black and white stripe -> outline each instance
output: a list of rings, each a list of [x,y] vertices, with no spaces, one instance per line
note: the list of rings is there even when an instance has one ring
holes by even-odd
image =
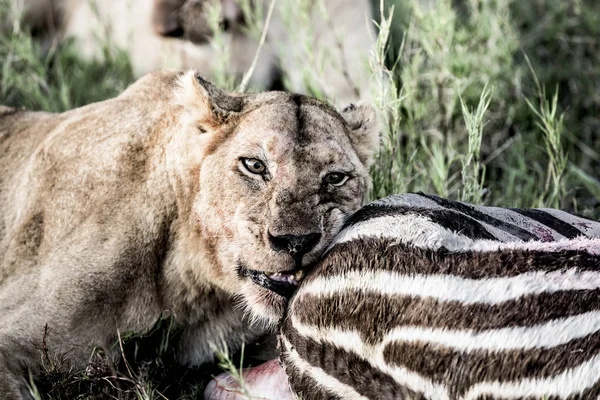
[[[600,223],[562,211],[553,209],[523,209],[477,206],[420,193],[411,193],[390,196],[381,200],[368,204],[350,218],[334,243],[349,241],[359,237],[369,237],[392,238],[420,247],[435,249],[443,247],[449,250],[473,249],[473,245],[483,245],[487,242],[520,242],[533,240],[548,242],[579,237],[600,237]]]
[[[351,218],[328,254],[305,280],[292,300],[281,328],[282,359],[292,387],[304,399],[340,398],[345,399],[525,399],[535,398],[580,399],[597,398],[600,394],[600,223],[555,210],[520,210],[473,206],[420,194],[391,196],[366,206]]]

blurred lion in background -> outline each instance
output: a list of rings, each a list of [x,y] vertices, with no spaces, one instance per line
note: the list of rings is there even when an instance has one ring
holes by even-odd
[[[82,56],[89,59],[101,56],[107,42],[128,52],[136,77],[161,68],[192,68],[211,78],[223,73],[223,65],[235,76],[241,77],[251,66],[260,42],[260,32],[250,33],[248,17],[253,17],[263,24],[271,1],[264,0],[10,0],[13,15],[21,17],[24,24],[47,43],[72,38],[76,39]],[[367,88],[370,75],[367,60],[375,38],[369,0],[275,0],[273,15],[268,26],[265,44],[261,49],[250,82],[252,89],[271,89],[284,87],[290,91],[320,95],[339,103],[345,103],[368,97]],[[219,45],[214,41],[218,33]],[[227,49],[225,55],[219,47]]]

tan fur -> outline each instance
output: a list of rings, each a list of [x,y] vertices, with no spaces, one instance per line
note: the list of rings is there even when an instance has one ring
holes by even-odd
[[[88,357],[90,345],[108,348],[116,339],[118,331],[147,332],[162,313],[171,313],[181,335],[179,359],[183,364],[196,365],[212,360],[211,344],[227,343],[232,350],[262,331],[265,325],[249,323],[256,318],[268,326],[278,320],[287,301],[237,274],[239,263],[251,269],[270,272],[291,270],[297,266],[289,254],[275,251],[269,245],[267,233],[300,235],[318,230],[323,236],[314,249],[301,258],[302,265],[314,262],[340,228],[345,217],[358,208],[368,183],[366,147],[372,143],[353,131],[337,111],[314,99],[280,92],[230,96],[193,73],[157,72],[140,79],[119,97],[60,114],[53,114],[0,108],[0,399],[21,399],[22,377],[28,368],[35,372],[38,354],[34,346],[41,341],[46,323],[49,328],[48,345],[51,350],[65,352],[74,360]],[[239,157],[261,157],[269,168],[269,180],[245,172]],[[352,176],[343,186],[332,188],[321,183],[324,173],[343,170]],[[253,318],[242,317],[248,310]]]
[[[111,43],[129,52],[136,77],[161,68],[193,68],[205,76],[213,76],[218,54],[210,43],[212,34],[207,24],[203,11],[205,0],[95,0],[98,12],[91,6],[89,0],[25,0],[24,12],[27,24],[37,30],[49,33],[50,38],[75,37],[83,57],[94,58],[103,55],[105,42],[99,39],[109,36]],[[294,0],[278,0],[265,44],[262,49],[251,82],[253,88],[269,88],[281,70],[292,91],[303,93],[309,93],[308,82],[317,87],[329,98],[341,104],[369,97],[368,84],[370,75],[367,66],[368,57],[375,40],[369,0],[322,0],[328,17],[326,19],[316,0],[310,2],[308,19],[299,24],[298,17],[307,3]],[[222,8],[222,18],[229,24],[223,40],[230,46],[229,65],[231,71],[241,76],[250,67],[258,46],[258,39],[247,36],[241,24],[241,10],[234,0],[219,0]],[[264,0],[254,3],[266,10],[271,1]],[[168,37],[171,33],[181,29],[180,37]],[[14,5],[23,4],[23,0],[10,0]],[[305,68],[308,61],[316,71]]]

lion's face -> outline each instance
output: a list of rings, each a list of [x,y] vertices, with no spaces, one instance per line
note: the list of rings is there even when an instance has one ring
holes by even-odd
[[[193,79],[199,94],[206,93],[210,112],[202,117],[192,117],[193,135],[204,137],[197,168],[197,182],[190,211],[198,241],[204,242],[212,257],[212,265],[201,266],[208,269],[214,284],[243,298],[255,314],[270,321],[277,321],[282,314],[288,298],[302,278],[306,268],[316,261],[338,232],[347,217],[360,207],[368,184],[367,162],[378,138],[373,134],[374,119],[370,108],[352,106],[345,110],[346,119],[325,104],[304,96],[275,92],[234,97],[216,91],[205,81]]]
[[[152,7],[152,26],[156,34],[166,37],[181,37],[195,43],[205,43],[213,37],[214,33],[207,19],[209,10],[211,7],[220,12],[220,29],[227,32],[238,32],[243,22],[243,16],[242,9],[235,0],[222,0],[214,1],[210,4],[205,0],[154,0]]]

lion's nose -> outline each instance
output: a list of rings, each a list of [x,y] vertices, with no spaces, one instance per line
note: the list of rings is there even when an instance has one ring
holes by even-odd
[[[297,258],[311,251],[318,243],[321,237],[321,233],[312,233],[305,235],[279,235],[275,236],[268,232],[269,240],[272,248],[277,251],[288,251],[293,257]]]

